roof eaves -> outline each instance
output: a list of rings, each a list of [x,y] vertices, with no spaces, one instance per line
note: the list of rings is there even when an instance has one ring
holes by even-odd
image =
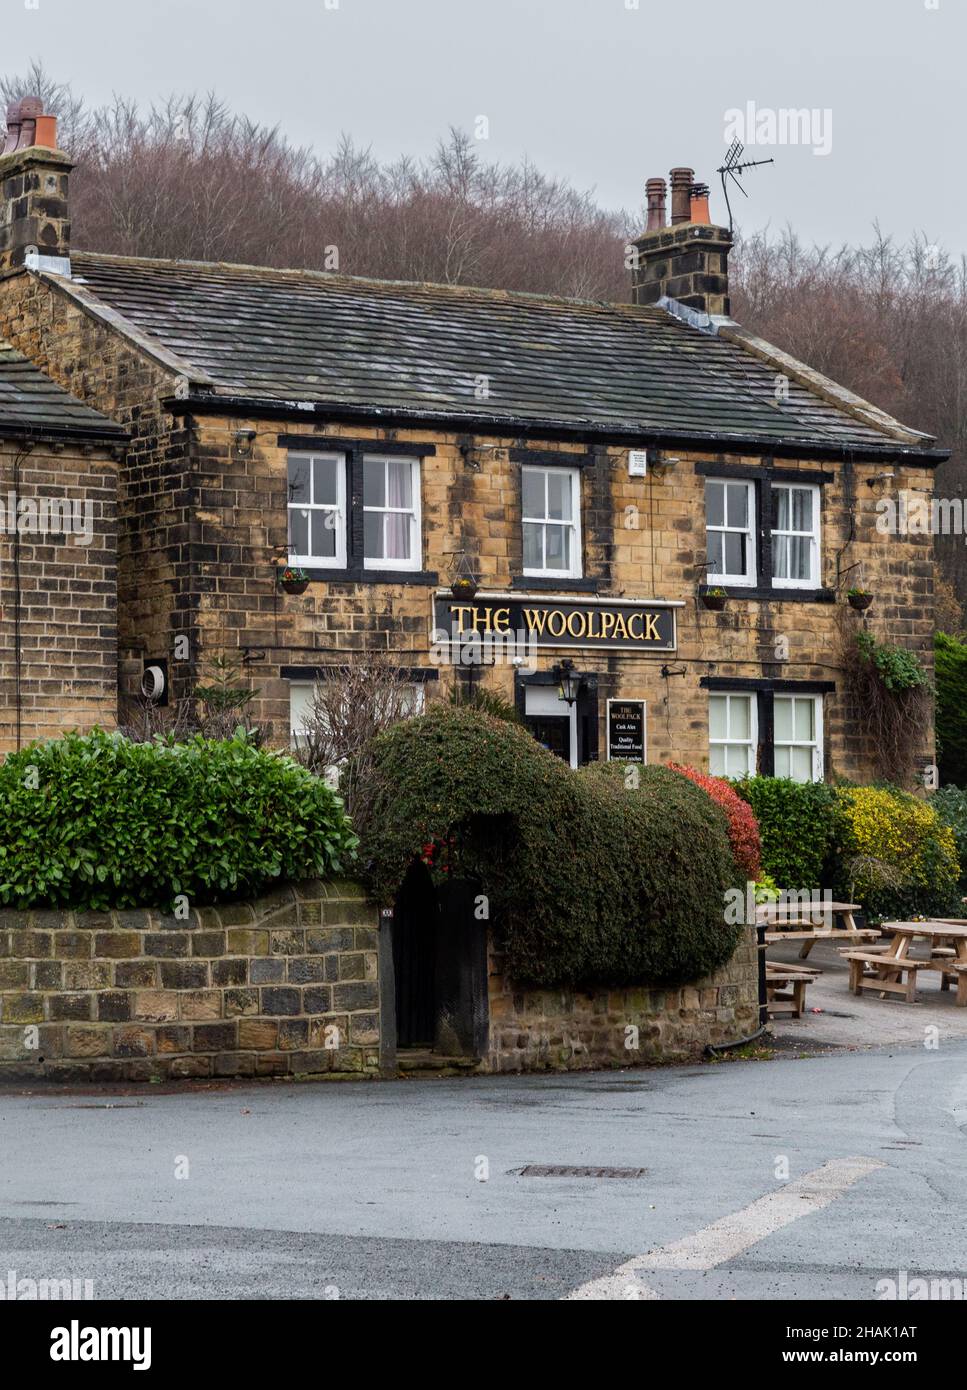
[[[912,444],[884,438],[882,444],[853,440],[821,440],[791,436],[759,436],[747,433],[680,431],[623,420],[603,421],[489,414],[420,407],[357,405],[343,401],[314,401],[238,395],[223,391],[166,398],[161,403],[174,414],[222,414],[249,418],[354,420],[384,427],[392,425],[439,427],[444,426],[483,433],[518,434],[531,437],[589,439],[616,444],[649,442],[657,446],[687,447],[721,453],[756,450],[764,454],[803,458],[888,459],[911,457],[926,468],[949,459],[950,450],[930,447],[930,436],[921,436]]]
[[[124,446],[129,440],[130,433],[119,425],[115,430],[72,423],[63,425],[30,423],[13,419],[0,420],[0,438],[18,440],[25,442],[78,443],[112,448]]]

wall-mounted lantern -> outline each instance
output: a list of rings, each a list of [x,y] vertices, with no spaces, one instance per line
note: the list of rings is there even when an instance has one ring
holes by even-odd
[[[555,675],[558,685],[559,699],[565,702],[570,707],[574,705],[578,696],[582,680],[580,673],[575,670],[574,663],[571,659],[565,657],[555,669]]]

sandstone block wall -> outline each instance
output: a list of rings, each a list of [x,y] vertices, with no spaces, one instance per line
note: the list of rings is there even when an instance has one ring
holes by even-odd
[[[176,394],[177,374],[135,349],[108,324],[81,309],[57,289],[25,271],[0,277],[0,335],[32,360],[36,366],[83,401],[125,426],[131,432],[123,466],[118,471],[118,623],[125,696],[137,694],[144,658],[171,658],[175,635],[186,634],[194,661],[193,605],[189,600],[192,541],[191,436],[184,420],[164,411],[161,401]],[[176,696],[185,695],[192,683],[188,661],[170,670]]]
[[[492,952],[490,967],[490,1052],[480,1069],[501,1072],[582,1070],[698,1059],[707,1045],[735,1042],[754,1033],[759,1028],[758,961],[754,927],[747,927],[730,962],[708,977],[676,989],[640,987],[588,992],[520,989],[504,976],[501,956]]]
[[[35,444],[27,448],[0,440],[0,755],[17,747],[17,654],[19,605],[20,744],[53,737],[71,728],[114,727],[117,704],[117,462],[107,451]],[[11,510],[19,516],[22,529],[17,536]],[[13,495],[19,496],[19,507],[10,507]]]
[[[190,1078],[316,1075],[365,1076],[380,1073],[379,953],[377,911],[356,884],[308,882],[253,901],[192,910],[186,920],[149,909],[105,912],[0,911],[0,1079],[109,1082]]]

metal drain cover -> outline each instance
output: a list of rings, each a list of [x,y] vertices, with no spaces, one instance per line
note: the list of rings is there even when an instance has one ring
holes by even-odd
[[[519,1170],[519,1176],[532,1177],[597,1178],[635,1179],[647,1175],[647,1168],[598,1167],[586,1166],[558,1165],[535,1165],[531,1164]]]

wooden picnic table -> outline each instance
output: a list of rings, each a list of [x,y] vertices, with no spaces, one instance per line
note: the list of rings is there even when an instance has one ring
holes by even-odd
[[[808,984],[817,978],[821,971],[766,961],[767,1010],[769,1018],[788,1015],[796,1019],[801,1018],[805,1005],[805,992]]]
[[[818,940],[831,940],[861,943],[879,938],[879,932],[869,928],[857,928],[853,913],[862,909],[860,904],[817,901],[765,903],[757,907],[757,919],[776,928],[765,933],[764,939],[768,945],[787,940],[802,941],[799,958],[805,960]],[[831,926],[819,926],[818,923],[830,920]]]
[[[865,990],[879,993],[882,999],[891,994],[901,996],[907,1002],[916,1002],[916,984],[918,971],[935,970],[941,973],[941,990],[947,989],[952,978],[957,981],[956,1005],[967,1006],[967,922],[939,919],[931,919],[923,922],[892,922],[883,924],[882,931],[893,934],[887,948],[879,952],[846,951],[842,953],[850,963],[850,990],[859,996]],[[927,958],[910,955],[910,948],[916,939],[924,939],[930,942],[931,955]]]

